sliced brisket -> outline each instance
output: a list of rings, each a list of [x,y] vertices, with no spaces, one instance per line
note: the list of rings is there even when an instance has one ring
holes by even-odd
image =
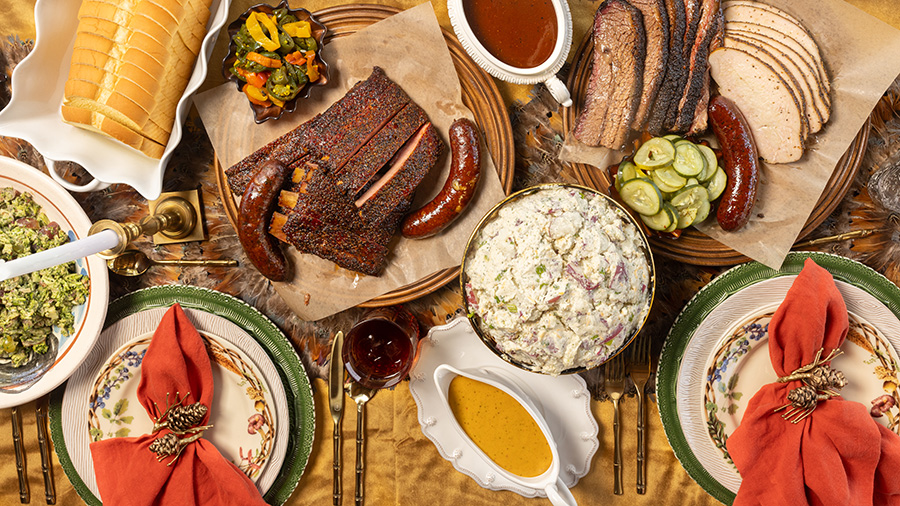
[[[677,88],[682,79],[682,75],[684,71],[683,56],[683,40],[686,30],[685,3],[681,0],[665,0],[666,7],[669,20],[669,44],[668,59],[665,76],[657,95],[655,103],[651,110],[649,119],[647,123],[647,130],[654,135],[659,135],[664,133],[666,126],[666,118],[667,112],[673,102],[677,103],[681,96],[681,90]]]
[[[613,149],[619,149],[624,145],[640,102],[643,79],[643,71],[646,52],[646,40],[641,12],[625,0],[605,0],[598,10],[593,27],[594,59],[591,80],[588,87],[588,97],[585,110],[579,118],[575,131],[576,138],[588,144],[604,146]]]
[[[593,42],[591,74],[586,92],[584,108],[577,120],[573,135],[582,143],[592,146],[599,145],[605,118],[610,102],[610,96],[614,85],[613,76],[613,56],[609,47],[603,48],[598,45],[597,34],[602,30],[605,16],[603,12],[607,4],[603,3],[597,10],[592,27],[592,38]]]
[[[696,39],[691,50],[687,85],[679,102],[677,118],[672,127],[675,132],[686,132],[691,128],[699,101],[703,100],[708,102],[709,90],[709,67],[708,58],[712,42],[719,31],[719,13],[721,12],[719,0],[702,0],[700,19]]]
[[[631,4],[640,10],[642,14],[646,39],[646,52],[641,99],[631,128],[637,131],[642,131],[648,121],[649,115],[665,76],[669,47],[669,21],[664,0],[630,0]]]

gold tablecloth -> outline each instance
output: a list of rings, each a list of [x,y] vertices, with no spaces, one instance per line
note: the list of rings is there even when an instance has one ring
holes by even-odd
[[[368,405],[367,503],[373,505],[443,505],[532,504],[545,503],[546,499],[529,499],[510,492],[494,492],[483,489],[441,457],[433,445],[422,433],[418,424],[416,408],[406,384],[402,383],[396,389],[379,393]],[[654,404],[648,414],[648,493],[644,496],[635,494],[635,400],[632,396],[623,402],[624,417],[623,448],[625,471],[625,496],[615,496],[612,492],[612,405],[606,402],[593,402],[593,410],[600,427],[600,445],[588,473],[572,491],[580,504],[645,504],[700,505],[717,503],[688,477],[670,450]],[[287,505],[330,504],[332,491],[331,419],[328,411],[326,385],[320,378],[313,381],[316,400],[317,423],[314,447],[307,469]],[[0,454],[6,457],[0,463],[0,505],[18,504],[18,486],[10,427],[11,409],[0,410]],[[19,408],[23,418],[28,477],[32,504],[43,503],[43,485],[33,402]],[[34,37],[33,0],[11,0],[4,5],[4,16],[0,21],[0,35],[29,39]],[[348,398],[344,422],[344,504],[353,504],[356,412]],[[849,0],[853,4],[900,29],[900,13],[890,0]],[[590,26],[599,1],[572,0],[575,40],[579,42]],[[56,504],[67,505],[84,504],[64,475],[54,453],[54,472],[58,499]],[[507,104],[527,99],[532,88],[496,82]],[[303,3],[293,0],[290,5],[314,10],[342,3],[331,0],[310,0]],[[450,28],[444,1],[432,0],[442,26]],[[234,0],[229,17],[234,18],[256,1]],[[388,4],[404,8],[420,3],[416,0],[375,0],[368,3]],[[452,308],[434,309],[433,323],[441,321]],[[220,40],[212,61],[219,61],[224,53],[224,41]],[[221,83],[217,72],[212,72],[205,88]],[[0,154],[15,156],[14,152],[7,151]]]

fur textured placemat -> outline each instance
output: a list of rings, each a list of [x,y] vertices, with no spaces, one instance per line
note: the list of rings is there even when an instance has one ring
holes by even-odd
[[[324,379],[331,335],[338,330],[348,330],[364,311],[358,307],[315,322],[301,321],[276,294],[271,285],[249,263],[226,216],[219,197],[212,161],[215,154],[194,110],[186,123],[184,137],[176,150],[165,176],[164,191],[200,188],[204,205],[204,219],[209,241],[155,247],[146,236],[133,244],[154,259],[235,258],[242,264],[239,268],[155,267],[141,277],[127,278],[111,274],[111,297],[117,297],[138,289],[163,284],[188,284],[218,290],[236,296],[269,316],[293,342],[310,374]],[[827,237],[862,229],[875,231],[866,237],[819,245],[816,250],[831,251],[862,262],[885,274],[891,281],[900,282],[898,234],[897,206],[891,211],[885,204],[899,205],[896,199],[900,185],[900,82],[894,82],[873,114],[872,131],[863,164],[848,194],[835,211],[809,237]],[[516,151],[515,190],[550,181],[577,182],[572,167],[557,160],[564,136],[559,106],[542,85],[536,85],[526,101],[513,104],[510,111]],[[676,315],[696,292],[724,269],[686,265],[656,256],[658,277],[655,303],[644,331],[652,335],[654,351],[658,353]],[[147,213],[147,202],[132,188],[119,184],[97,192],[74,195],[92,220],[107,219],[136,222]],[[406,305],[418,316],[424,329],[461,314],[461,297],[456,282]],[[47,172],[42,157],[26,141],[0,137],[0,152]],[[5,76],[30,50],[34,43],[11,38],[0,47],[0,68],[5,68]],[[602,397],[603,371],[599,369],[585,375],[595,397]],[[85,173],[78,165],[67,163],[66,170],[75,182],[85,182]],[[8,81],[0,81],[0,106],[9,101]],[[881,183],[870,192],[869,180]]]

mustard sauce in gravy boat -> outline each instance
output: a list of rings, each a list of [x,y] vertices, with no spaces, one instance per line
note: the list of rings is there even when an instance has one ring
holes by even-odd
[[[442,400],[450,407],[454,428],[471,446],[487,465],[505,478],[524,487],[545,491],[549,500],[556,506],[577,506],[575,499],[560,477],[560,460],[556,443],[544,417],[532,402],[517,388],[504,381],[500,375],[487,368],[464,371],[443,363],[435,369],[433,378]],[[503,437],[511,433],[516,435],[512,438],[521,440],[517,443],[525,446],[512,451],[508,448],[497,448],[497,442],[486,439],[496,435],[502,445]],[[503,425],[496,417],[490,419],[478,419],[490,416],[493,402],[499,405],[501,414],[514,424]]]

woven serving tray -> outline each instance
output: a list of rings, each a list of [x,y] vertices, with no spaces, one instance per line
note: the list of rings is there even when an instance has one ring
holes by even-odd
[[[726,266],[746,262],[751,259],[691,227],[683,231],[677,240],[651,236],[650,241],[653,252],[671,259],[695,265],[714,266]],[[828,183],[798,236],[797,241],[802,240],[827,218],[838,205],[850,187],[865,155],[870,129],[871,116],[863,126],[839,161]],[[574,125],[584,103],[591,69],[591,55],[593,46],[589,32],[584,38],[576,51],[571,71],[566,84],[572,94],[574,105],[566,109],[563,115],[564,132],[568,132]],[[605,169],[585,164],[572,163],[576,178],[582,184],[606,192],[612,185]]]
[[[506,194],[511,192],[513,182],[514,162],[514,148],[513,135],[509,117],[501,96],[491,77],[477,66],[467,54],[452,32],[442,30],[461,84],[463,102],[473,113],[477,124],[481,130]],[[386,6],[366,4],[350,4],[323,9],[312,14],[327,27],[326,44],[332,39],[346,36],[399,12],[397,8]],[[459,266],[434,273],[415,282],[374,298],[360,305],[362,307],[376,307],[394,305],[410,301],[433,292],[459,276]],[[238,205],[228,186],[224,169],[216,160],[214,165],[220,194],[229,220],[234,227],[237,223]]]

